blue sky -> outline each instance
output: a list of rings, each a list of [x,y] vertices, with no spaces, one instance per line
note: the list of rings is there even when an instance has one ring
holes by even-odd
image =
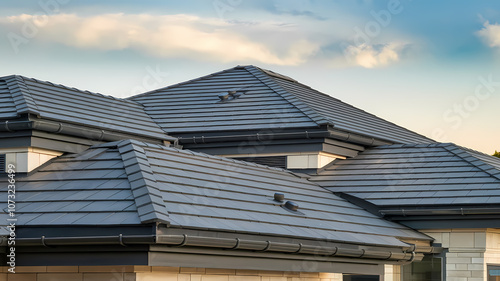
[[[252,64],[290,76],[303,83],[367,111],[442,142],[452,142],[491,154],[500,148],[500,132],[495,128],[500,115],[500,1],[437,1],[398,0],[319,1],[285,0],[131,1],[87,1],[69,0],[7,1],[0,3],[0,60],[0,75],[18,74],[120,97],[124,97],[191,79],[238,65]]]

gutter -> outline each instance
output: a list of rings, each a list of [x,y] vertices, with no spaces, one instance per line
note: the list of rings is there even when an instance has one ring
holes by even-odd
[[[330,134],[329,136],[330,138],[354,143],[363,145],[374,146],[388,145],[393,144],[392,142],[380,140],[373,138],[367,137],[360,135],[342,131],[333,129],[328,130]]]
[[[296,139],[328,138],[344,141],[360,145],[376,146],[392,144],[391,142],[379,140],[372,138],[360,135],[333,129],[329,129],[320,131],[308,131],[285,133],[259,133],[236,135],[203,136],[179,137],[178,138],[180,144],[199,144],[236,141],[266,141],[273,140]]]
[[[400,216],[404,217],[409,216],[428,216],[451,215],[459,215],[463,216],[470,215],[490,215],[495,214],[495,215],[500,213],[500,207],[496,207],[494,208],[440,208],[430,208],[408,209],[397,209],[381,210],[380,213],[384,216]]]
[[[43,246],[48,247],[82,245],[119,245],[123,246],[136,245],[164,245],[172,247],[190,247],[217,248],[227,250],[238,250],[280,253],[337,257],[359,258],[366,259],[375,259],[402,262],[410,262],[421,259],[423,252],[416,253],[415,245],[409,245],[407,251],[399,251],[377,250],[366,248],[351,248],[343,247],[310,245],[299,243],[285,243],[269,241],[250,240],[237,238],[225,238],[213,237],[193,236],[185,234],[171,235],[120,235],[116,236],[97,236],[75,237],[47,237],[43,236],[39,238],[16,238],[16,246]],[[7,238],[3,237],[1,245],[6,246],[7,242]]]
[[[133,138],[138,138],[134,135],[125,134],[93,128],[52,121],[40,120],[25,120],[21,121],[0,121],[0,132],[11,132],[25,130],[32,130],[34,129],[50,133],[62,134],[89,139],[107,142]],[[174,142],[178,139],[167,135],[164,135],[162,140]],[[154,137],[143,136],[143,139],[158,139]]]

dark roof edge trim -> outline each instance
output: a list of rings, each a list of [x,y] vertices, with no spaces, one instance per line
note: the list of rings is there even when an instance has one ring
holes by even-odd
[[[389,145],[394,143],[387,141],[361,135],[348,132],[339,130],[336,130],[334,127],[329,129],[329,137],[333,139],[344,141],[357,144],[370,146],[374,146]]]
[[[329,132],[327,130],[315,131],[306,131],[294,132],[270,133],[256,133],[236,135],[201,136],[185,137],[179,137],[178,139],[180,144],[191,144],[214,143],[219,142],[242,141],[267,141],[275,139],[292,139],[315,138],[324,138],[329,136]]]
[[[407,247],[394,247],[400,251],[376,250],[362,247],[358,248],[346,248],[331,246],[323,246],[309,245],[301,243],[290,243],[274,242],[269,240],[263,241],[250,240],[235,238],[205,237],[199,236],[189,236],[185,234],[183,235],[161,235],[157,236],[157,243],[180,247],[184,246],[211,247],[221,248],[229,250],[239,250],[279,252],[293,254],[319,255],[328,256],[334,256],[355,258],[378,259],[397,261],[412,261],[415,257],[415,252],[410,251],[415,248],[411,244]]]
[[[329,138],[366,146],[372,146],[389,145],[393,143],[351,133],[330,128],[326,130],[316,131],[309,131],[307,130],[298,132],[282,133],[265,133],[261,134],[257,133],[234,135],[205,136],[179,137],[178,139],[180,144],[191,144],[214,143],[219,142],[242,141],[268,141],[274,139],[293,139],[316,138]]]
[[[137,138],[137,135],[129,135],[111,131],[107,131],[100,129],[64,123],[56,121],[40,120],[24,120],[22,121],[0,121],[0,132],[8,131],[9,132],[25,130],[38,130],[50,133],[54,133],[101,141],[115,141],[133,138]],[[161,140],[175,142],[177,138],[169,136],[165,134]],[[141,139],[150,141],[157,138],[148,137],[144,135]]]
[[[16,239],[16,246],[43,246],[47,247],[56,246],[89,245],[120,245],[125,246],[135,244],[155,244],[166,245],[176,247],[188,247],[217,248],[229,250],[262,251],[260,252],[274,252],[294,254],[332,256],[367,259],[374,259],[403,262],[411,262],[422,257],[424,253],[431,253],[427,249],[437,250],[431,247],[425,247],[426,252],[421,251],[413,245],[408,245],[408,247],[395,247],[391,249],[381,250],[366,247],[350,248],[310,245],[299,243],[288,243],[276,242],[268,240],[251,240],[235,238],[206,237],[200,236],[192,236],[184,234],[174,235],[121,235],[115,236],[64,237],[61,237],[19,238]],[[0,245],[5,246],[8,240],[4,237]]]
[[[384,216],[400,216],[404,217],[411,216],[423,216],[421,215],[430,216],[455,215],[465,216],[468,215],[477,215],[500,214],[500,207],[481,208],[465,207],[461,207],[459,208],[429,208],[407,209],[402,208],[400,209],[389,209],[381,210],[380,213]]]

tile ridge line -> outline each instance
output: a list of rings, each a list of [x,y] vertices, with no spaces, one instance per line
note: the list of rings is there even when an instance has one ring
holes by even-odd
[[[148,159],[141,145],[145,143],[133,140],[124,140],[117,143],[116,146],[121,156],[125,167],[124,168],[129,181],[136,206],[138,215],[142,223],[155,222],[160,222],[169,224],[169,214],[165,205],[161,191],[158,187],[155,176]],[[146,203],[139,203],[138,198],[142,197],[147,196]],[[124,158],[124,154],[131,153],[131,157]],[[130,161],[130,163],[126,165],[126,161]],[[139,175],[137,179],[137,174]]]

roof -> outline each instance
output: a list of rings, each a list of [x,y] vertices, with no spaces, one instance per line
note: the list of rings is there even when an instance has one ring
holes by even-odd
[[[253,66],[238,66],[220,72],[129,98],[144,104],[146,111],[166,132],[171,134],[201,132],[210,132],[224,130],[254,130],[284,128],[296,128],[317,127],[325,125],[330,125],[339,130],[388,141],[394,143],[431,143],[433,140],[394,124],[313,89],[286,76]],[[235,91],[240,94],[239,97],[222,102],[218,96],[228,94],[228,91]]]
[[[87,225],[126,224],[141,224],[130,184],[123,163],[123,159],[117,148],[107,149],[90,149],[78,155],[70,155],[57,158],[28,177],[16,177],[16,217],[19,225]]]
[[[198,79],[165,88],[150,93],[129,98],[144,104],[147,113],[168,133],[179,133],[205,131],[210,132],[224,130],[256,130],[261,129],[317,127],[317,123],[312,120],[303,112],[295,107],[246,69],[239,67],[223,71]],[[219,95],[226,94],[231,90],[240,90],[246,92],[238,98],[225,102],[220,102]]]
[[[286,170],[199,153],[129,140],[95,146],[82,153],[57,158],[31,175],[17,178],[18,199],[16,213],[19,225],[53,226],[64,225],[115,225],[149,223],[154,221],[165,223],[172,227],[304,238],[365,244],[398,246],[405,245],[398,238],[431,240],[426,236],[396,223],[384,220],[352,204],[317,185]],[[300,213],[284,209],[273,198],[274,192],[284,192],[287,199],[299,203]]]
[[[350,159],[335,161],[317,175],[313,176],[311,180],[334,192],[340,192],[363,199],[382,208],[401,208],[439,206],[470,206],[477,205],[485,207],[491,204],[500,204],[500,158],[491,156],[449,143],[422,145],[389,145],[369,149]]]
[[[13,75],[0,78],[0,119],[12,119],[24,114],[33,114],[45,119],[81,125],[109,131],[115,131],[161,139],[165,139],[166,135],[150,117],[145,113],[142,105],[136,102],[89,92],[21,76]]]

